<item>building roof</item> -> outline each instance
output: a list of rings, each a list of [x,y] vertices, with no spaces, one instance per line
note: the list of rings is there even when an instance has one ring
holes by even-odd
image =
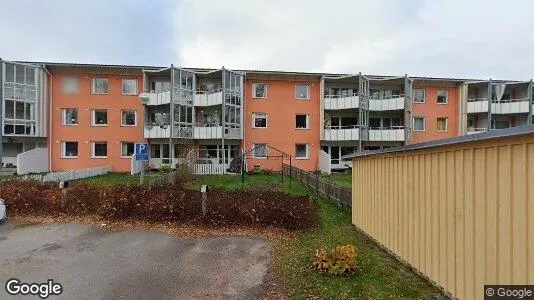
[[[457,144],[468,142],[489,140],[492,139],[530,134],[534,133],[534,124],[526,125],[504,129],[495,130],[474,134],[455,137],[451,138],[419,143],[410,145],[390,148],[381,150],[365,151],[342,156],[342,159],[346,159],[370,156],[384,154],[431,148]]]
[[[170,66],[129,65],[109,64],[75,63],[55,62],[24,61],[14,61],[19,63],[40,64],[47,66],[81,67],[110,68],[141,69],[139,70],[145,69],[152,70],[166,68]],[[261,74],[288,75],[311,76],[320,76],[318,77],[326,76],[333,77],[354,76],[359,74],[333,73],[307,72],[295,71],[265,70],[240,69],[230,69],[239,72]],[[488,79],[477,79],[442,77],[424,77],[418,76],[410,77],[409,78],[416,80],[445,81],[462,83],[460,82],[479,81],[488,81]],[[373,79],[391,79],[406,76],[379,75],[361,74]],[[185,69],[193,71],[204,72],[214,71],[219,69],[209,68],[182,67]],[[493,80],[496,82],[508,82],[512,83],[517,82],[521,82],[523,81],[511,80]]]

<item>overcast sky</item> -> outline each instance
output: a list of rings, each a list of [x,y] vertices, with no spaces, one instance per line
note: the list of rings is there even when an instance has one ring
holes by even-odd
[[[112,0],[0,0],[0,57],[9,60],[20,60],[168,66],[172,63],[179,66],[242,69],[257,69],[366,74],[428,76],[507,79],[529,79],[534,76],[534,1],[472,0],[278,0]]]

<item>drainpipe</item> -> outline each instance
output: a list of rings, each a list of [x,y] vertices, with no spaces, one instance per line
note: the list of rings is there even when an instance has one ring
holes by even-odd
[[[225,150],[225,131],[226,127],[225,120],[225,104],[226,86],[225,77],[226,71],[223,65],[222,70],[222,110],[221,114],[222,134],[222,142],[221,140],[222,148],[222,161],[223,167],[225,164],[225,159],[226,155]],[[223,174],[227,173],[226,172],[226,168],[224,166],[223,168]]]
[[[52,123],[53,109],[52,103],[53,101],[53,75],[47,70],[45,65],[43,65],[43,68],[45,72],[49,75],[50,79],[50,84],[46,86],[49,88],[49,106],[48,127],[48,132],[49,130],[48,137],[49,145],[48,149],[49,163],[49,172],[52,172],[52,148],[53,144],[52,133],[52,127],[53,121]]]
[[[490,79],[488,83],[488,104],[487,123],[487,128],[488,132],[491,131],[492,113],[491,114],[492,100],[492,79]]]
[[[240,119],[241,125],[240,123],[241,129],[241,136],[242,140],[241,153],[245,153],[244,152],[246,148],[246,136],[245,131],[246,126],[244,126],[244,118],[246,117],[245,113],[246,93],[246,73],[244,73],[241,77],[241,112]],[[241,168],[243,170],[245,163],[245,157],[243,154],[241,162],[242,165]]]
[[[169,117],[170,123],[169,127],[170,125],[169,133],[170,131],[169,144],[169,152],[168,150],[169,158],[169,163],[172,168],[173,150],[172,139],[173,135],[174,119],[174,96],[175,76],[174,77],[175,70],[173,64],[171,64],[171,81],[170,102],[170,119]],[[180,79],[180,85],[181,83],[181,77]],[[163,150],[162,153],[160,154],[163,154]]]
[[[3,109],[4,98],[3,89],[4,85],[3,80],[4,79],[3,72],[3,62],[1,58],[0,59],[0,128],[0,171],[3,167],[2,159],[3,155],[2,141],[3,139],[3,113],[2,109]]]

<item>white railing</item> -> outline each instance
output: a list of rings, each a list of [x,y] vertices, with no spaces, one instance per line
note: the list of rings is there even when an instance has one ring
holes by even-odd
[[[353,94],[351,95],[325,95],[324,100],[324,109],[331,110],[358,108],[359,106],[359,98],[358,94]]]
[[[393,127],[383,128],[370,128],[369,133],[369,140],[372,141],[404,141],[405,139],[405,130],[403,126],[391,126]]]
[[[193,167],[193,174],[204,175],[222,174],[226,173],[226,170],[229,166],[229,164],[194,164]]]
[[[526,98],[524,99],[512,99],[497,101],[493,101],[491,105],[492,113],[497,114],[506,114],[525,113],[529,113],[529,102]]]
[[[170,130],[170,125],[166,124],[161,126],[157,125],[146,124],[144,127],[144,137],[147,138],[169,138],[171,129]]]
[[[222,91],[214,91],[210,92],[204,91],[198,91],[195,93],[194,100],[194,105],[197,106],[209,106],[218,105],[222,104]]]
[[[327,126],[324,131],[324,140],[329,141],[352,140],[359,140],[359,125],[350,125],[348,126]]]
[[[17,174],[22,175],[32,173],[39,173],[48,172],[49,170],[48,153],[47,148],[38,148],[31,150],[18,154],[16,158]]]
[[[486,98],[474,98],[472,99],[468,99],[467,108],[467,113],[476,113],[487,112],[488,110],[488,102]]]
[[[530,100],[527,98],[516,98],[518,99],[513,99],[497,100],[492,100],[492,103],[506,103],[517,102],[521,102],[525,101],[527,102]]]
[[[61,172],[54,172],[46,174],[33,174],[20,177],[25,180],[37,180],[45,182],[52,181],[58,181],[73,180],[87,178],[106,174],[112,171],[112,166],[103,166],[101,167],[97,167],[85,169],[65,171]]]
[[[370,99],[369,102],[369,110],[376,111],[402,110],[405,108],[405,100],[404,95],[399,95],[399,97],[396,97],[384,99]]]
[[[221,139],[222,137],[222,126],[195,126],[194,129],[194,138],[197,139]]]
[[[467,130],[467,134],[474,134],[484,132],[488,131],[487,130],[487,128],[468,128]]]

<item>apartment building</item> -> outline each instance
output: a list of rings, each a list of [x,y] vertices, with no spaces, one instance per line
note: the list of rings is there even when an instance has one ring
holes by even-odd
[[[2,126],[1,161],[3,168],[17,168],[17,159],[23,159],[29,153],[38,154],[47,164],[48,170],[57,171],[111,165],[114,172],[130,172],[135,142],[145,142],[150,144],[150,167],[156,169],[166,165],[173,167],[185,159],[207,172],[224,173],[233,159],[244,156],[246,167],[280,171],[283,162],[288,163],[290,157],[293,164],[303,169],[313,171],[326,164],[330,170],[341,170],[351,167],[342,157],[353,152],[380,149],[532,123],[534,106],[532,81],[505,81],[401,76],[397,77],[356,74],[333,74],[246,70],[177,68],[173,65],[166,67],[26,62],[0,61],[0,86]]]

